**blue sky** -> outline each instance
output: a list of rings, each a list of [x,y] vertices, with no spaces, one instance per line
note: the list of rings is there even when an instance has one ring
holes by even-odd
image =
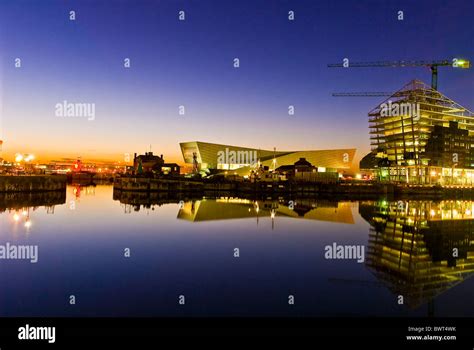
[[[170,161],[182,161],[178,142],[196,140],[281,150],[320,149],[356,147],[360,158],[369,150],[367,112],[382,101],[376,98],[335,98],[330,95],[335,91],[395,91],[414,78],[430,83],[431,76],[428,68],[406,68],[328,69],[326,64],[340,62],[347,57],[351,61],[442,59],[461,57],[474,59],[473,30],[474,1],[331,1],[207,0],[195,1],[157,0],[113,1],[23,1],[3,0],[0,4],[0,43],[2,112],[0,134],[4,141],[3,153],[34,152],[43,157],[63,155],[72,157],[120,159],[124,153],[143,152],[151,146],[156,153],[164,153]],[[463,70],[441,67],[439,78],[439,90],[465,107],[474,109],[474,70]],[[96,120],[56,118],[53,106],[63,101],[96,103]],[[180,9],[186,12],[186,21],[177,21]],[[22,58],[22,69],[14,68],[14,59]],[[123,58],[131,58],[131,68],[123,68]],[[76,21],[69,21],[69,10],[76,10]],[[178,105],[185,105],[186,115],[178,115]],[[288,116],[288,105],[295,105],[295,115]],[[295,21],[288,21],[289,10],[295,11]],[[398,10],[404,11],[404,21],[397,21]],[[240,68],[233,68],[233,60],[240,58]]]

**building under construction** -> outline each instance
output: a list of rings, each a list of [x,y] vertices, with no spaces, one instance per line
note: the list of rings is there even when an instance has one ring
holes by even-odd
[[[474,175],[474,114],[470,111],[419,80],[413,80],[368,113],[372,153],[361,160],[361,169],[373,169],[378,179],[383,181],[402,182],[418,184],[442,184],[471,185]]]

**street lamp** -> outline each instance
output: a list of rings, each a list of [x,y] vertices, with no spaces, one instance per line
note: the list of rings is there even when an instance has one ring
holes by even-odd
[[[29,162],[35,159],[35,156],[32,154],[28,154],[27,156],[26,154],[25,161],[25,162]]]
[[[25,170],[28,163],[29,163],[35,159],[35,156],[32,154],[23,154],[17,153],[15,156],[15,162],[19,165],[21,165],[21,161],[25,163]]]

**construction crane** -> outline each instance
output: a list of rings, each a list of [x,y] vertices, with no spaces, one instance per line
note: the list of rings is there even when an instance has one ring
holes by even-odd
[[[344,68],[377,67],[429,67],[432,73],[431,87],[435,90],[437,90],[438,84],[438,67],[443,66],[447,66],[455,68],[460,68],[465,69],[470,68],[470,61],[463,59],[455,58],[451,60],[425,61],[421,60],[417,61],[384,61],[364,62],[360,62],[350,63],[348,60],[347,63],[329,64],[328,65],[329,68],[336,68],[340,67]]]
[[[333,97],[375,97],[392,96],[393,94],[394,93],[384,92],[337,92],[332,94]]]

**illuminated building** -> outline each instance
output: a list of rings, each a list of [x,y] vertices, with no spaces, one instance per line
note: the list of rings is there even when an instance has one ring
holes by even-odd
[[[161,172],[166,175],[172,174],[176,175],[179,175],[180,173],[180,167],[178,164],[174,163],[164,163],[161,167]]]
[[[471,138],[474,134],[474,114],[457,103],[420,81],[414,80],[395,93],[381,104],[369,112],[369,124],[373,153],[372,168],[376,168],[378,178],[382,180],[413,183],[470,184],[474,172],[468,169],[472,167],[470,160],[470,148],[474,146]],[[366,156],[361,163],[361,168],[367,169],[370,157]],[[439,142],[449,142],[445,147],[438,147]]]
[[[449,127],[444,127],[440,125],[436,125],[427,142],[425,148],[425,154],[429,161],[429,165],[433,167],[446,168],[455,167],[463,169],[470,168],[474,168],[474,136],[470,136],[468,130],[463,129],[459,129],[457,122],[451,121],[449,123]]]
[[[198,170],[207,172],[212,171],[230,171],[234,174],[243,176],[249,175],[252,170],[258,167],[266,167],[272,171],[282,166],[289,165],[293,165],[303,158],[313,166],[316,167],[318,172],[339,172],[341,173],[350,169],[355,153],[356,149],[317,150],[299,151],[290,151],[262,150],[258,149],[194,141],[195,142],[188,142],[180,143],[181,149],[185,163],[195,165]]]

